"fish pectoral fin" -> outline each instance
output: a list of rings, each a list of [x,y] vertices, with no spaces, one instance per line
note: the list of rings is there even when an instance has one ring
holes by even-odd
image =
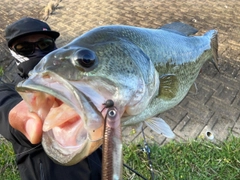
[[[198,88],[196,82],[194,82],[191,87],[189,91],[190,92],[194,94],[197,94],[198,92]]]
[[[187,24],[180,22],[175,22],[168,24],[164,25],[158,29],[161,29],[175,33],[186,36],[188,36],[196,34],[198,31],[198,30],[191,26]]]
[[[174,98],[176,96],[178,89],[179,82],[176,76],[174,75],[165,75],[161,77],[160,78],[160,84],[158,97],[163,99],[168,100]]]
[[[144,121],[146,125],[150,128],[155,132],[159,134],[161,134],[166,137],[169,138],[174,138],[175,136],[175,135],[168,124],[161,118],[159,117],[154,117],[149,119],[148,119],[145,121]]]

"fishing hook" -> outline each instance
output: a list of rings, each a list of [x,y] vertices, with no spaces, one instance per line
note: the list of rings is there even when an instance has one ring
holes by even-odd
[[[101,113],[104,109],[108,108],[107,112],[104,118],[104,133],[105,131],[106,126],[107,116],[111,115],[110,116],[112,115],[108,113],[110,113],[110,111],[112,111],[111,113],[115,113],[113,112],[112,108],[114,107],[114,102],[110,99],[108,100],[104,103],[102,104],[105,106],[101,111]]]

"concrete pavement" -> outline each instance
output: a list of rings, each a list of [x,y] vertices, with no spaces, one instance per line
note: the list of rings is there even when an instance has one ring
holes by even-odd
[[[198,34],[202,34],[211,29],[217,29],[219,33],[219,62],[220,72],[219,74],[211,63],[206,63],[196,81],[198,89],[197,93],[189,93],[183,101],[176,107],[166,112],[159,115],[162,118],[170,125],[176,135],[176,141],[183,141],[197,138],[200,134],[212,133],[217,141],[221,141],[227,138],[231,133],[239,137],[240,133],[240,55],[240,18],[239,14],[240,10],[240,1],[231,0],[227,1],[221,0],[188,0],[183,2],[176,0],[169,1],[157,0],[140,0],[136,1],[132,0],[91,0],[87,1],[69,0],[62,0],[56,10],[51,14],[47,20],[52,29],[61,32],[61,37],[56,41],[59,47],[71,41],[71,40],[94,27],[110,24],[121,24],[153,28],[175,21],[181,21],[191,25],[199,30]],[[24,16],[29,16],[37,18],[41,18],[39,13],[47,4],[48,0],[23,0],[19,1],[15,0],[10,1],[6,0],[0,2],[1,21],[0,52],[1,57],[0,62],[6,69],[6,73],[2,80],[6,81],[10,81],[14,73],[14,65],[7,50],[3,36],[3,32],[6,25]],[[146,127],[145,131],[148,141],[154,141],[160,144],[167,142],[166,138],[156,134]],[[123,130],[126,143],[141,138],[136,132],[135,135],[130,127]]]

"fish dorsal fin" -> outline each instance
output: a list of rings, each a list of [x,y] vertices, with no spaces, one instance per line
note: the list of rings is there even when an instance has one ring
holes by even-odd
[[[148,119],[145,121],[144,121],[146,125],[150,128],[155,132],[159,134],[161,134],[166,137],[169,138],[174,138],[175,136],[175,135],[168,124],[162,119],[159,117],[154,117],[149,119]]]
[[[161,77],[160,78],[160,83],[159,92],[159,96],[157,97],[167,100],[171,99],[175,97],[177,93],[179,84],[177,77],[174,75],[165,75]]]
[[[198,31],[198,30],[191,26],[187,24],[180,22],[175,22],[168,24],[164,25],[158,29],[161,29],[172,32],[186,36],[188,36],[196,34]]]

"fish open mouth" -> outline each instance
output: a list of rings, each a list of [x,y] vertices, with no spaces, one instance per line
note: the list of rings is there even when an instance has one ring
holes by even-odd
[[[102,144],[103,129],[103,119],[101,114],[95,106],[96,105],[90,103],[88,98],[74,87],[62,78],[56,77],[46,78],[37,74],[37,75],[26,80],[18,84],[16,88],[19,93],[28,105],[31,112],[35,113],[42,119],[43,123],[42,132],[43,130],[42,140],[42,144],[45,151],[49,156],[51,158],[61,164],[68,165],[74,164],[86,157],[95,150]]]
[[[66,148],[77,147],[82,144],[82,140],[86,140],[86,135],[87,133],[82,120],[78,113],[71,107],[64,103],[58,99],[55,99],[53,105],[49,110],[49,112],[44,113],[48,115],[44,118],[43,128],[43,132],[47,132],[51,134],[51,135],[57,142],[61,146]],[[50,99],[54,99],[54,96],[53,98]]]

